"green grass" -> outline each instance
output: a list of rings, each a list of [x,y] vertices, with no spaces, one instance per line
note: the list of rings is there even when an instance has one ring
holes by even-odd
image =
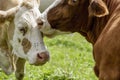
[[[36,67],[37,66],[32,66],[27,63],[26,64],[26,74],[24,78],[24,80],[97,80],[96,76],[95,75],[93,70],[94,62],[92,54],[92,45],[85,40],[80,34],[76,33],[73,34],[65,35],[58,36],[54,38],[50,39],[45,37],[44,39],[46,46],[47,44],[48,49],[50,52],[51,58],[49,62],[42,66]],[[0,72],[0,80],[15,80],[15,78],[14,74],[10,75],[11,76],[6,76],[4,73]]]

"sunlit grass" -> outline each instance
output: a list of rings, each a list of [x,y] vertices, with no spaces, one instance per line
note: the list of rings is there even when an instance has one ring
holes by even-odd
[[[54,38],[50,39],[45,37],[44,39],[46,46],[47,44],[48,49],[50,52],[51,58],[49,62],[42,66],[36,67],[37,66],[32,66],[27,63],[26,64],[26,72],[24,80],[97,80],[96,76],[95,75],[93,70],[94,62],[92,54],[92,45],[85,40],[80,34],[76,33],[73,34],[65,35],[58,36]],[[0,80],[15,80],[14,74],[9,76],[6,76],[4,73],[0,72]]]

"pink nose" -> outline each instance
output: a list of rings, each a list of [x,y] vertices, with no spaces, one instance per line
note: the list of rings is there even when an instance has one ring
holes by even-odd
[[[47,51],[43,51],[45,52],[41,52],[37,54],[37,58],[35,66],[36,65],[42,65],[45,64],[48,60],[49,62],[50,55],[49,57],[49,52]]]

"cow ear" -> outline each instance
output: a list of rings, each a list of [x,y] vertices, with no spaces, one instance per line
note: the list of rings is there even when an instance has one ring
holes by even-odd
[[[12,8],[6,11],[4,11],[0,10],[0,22],[3,22],[7,20],[9,21],[13,20],[14,17],[16,13],[19,9],[19,6]]]
[[[89,16],[103,17],[104,16],[109,14],[108,8],[107,7],[105,3],[101,0],[92,0],[90,3],[88,10],[89,10]]]

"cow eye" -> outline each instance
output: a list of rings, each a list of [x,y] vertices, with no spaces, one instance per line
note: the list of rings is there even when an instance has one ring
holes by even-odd
[[[68,3],[69,5],[73,6],[78,5],[79,1],[80,0],[69,0]]]
[[[27,27],[23,27],[19,28],[19,30],[23,35],[24,36],[25,35],[27,31]]]
[[[76,3],[78,1],[76,0],[72,0],[73,3]]]

